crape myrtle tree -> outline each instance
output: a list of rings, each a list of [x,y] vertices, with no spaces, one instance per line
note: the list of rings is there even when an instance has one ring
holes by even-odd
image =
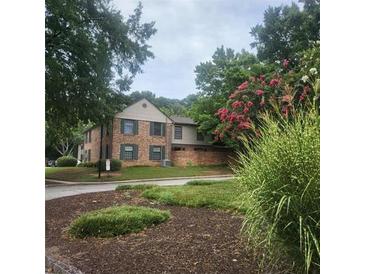
[[[148,39],[155,33],[154,22],[141,24],[142,8],[141,2],[136,8],[133,14],[126,18],[117,10],[113,6],[110,0],[69,0],[65,1],[51,0],[46,0],[45,25],[45,58],[46,62],[45,72],[46,132],[47,138],[55,144],[73,136],[75,129],[79,127],[80,123],[86,124],[91,123],[102,124],[111,119],[114,114],[125,106],[127,100],[123,92],[128,91],[135,75],[142,71],[141,67],[149,58],[153,58],[153,53],[149,50]]]
[[[231,48],[226,49],[222,46],[216,50],[212,57],[212,60],[200,64],[195,68],[196,78],[196,86],[199,91],[196,99],[195,97],[190,109],[189,114],[193,119],[199,123],[199,130],[207,134],[212,133],[219,123],[219,119],[215,115],[216,111],[223,105],[225,105],[228,96],[243,80],[247,80],[253,74],[263,74],[270,70],[270,66],[265,66],[259,63],[258,59],[254,55],[243,50],[239,53],[235,53]]]

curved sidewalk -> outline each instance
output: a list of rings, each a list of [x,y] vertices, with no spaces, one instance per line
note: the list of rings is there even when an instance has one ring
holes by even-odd
[[[87,182],[83,183],[75,182],[69,182],[53,180],[46,180],[60,185],[52,185],[46,186],[45,191],[45,199],[49,200],[62,197],[76,195],[86,193],[107,191],[114,190],[117,185],[122,184],[132,185],[147,184],[153,184],[161,186],[177,185],[181,185],[185,184],[189,181],[194,180],[219,180],[230,179],[234,177],[231,175],[222,175],[218,176],[197,176],[193,177],[173,178],[163,178],[155,179],[135,180],[124,181],[110,182]]]

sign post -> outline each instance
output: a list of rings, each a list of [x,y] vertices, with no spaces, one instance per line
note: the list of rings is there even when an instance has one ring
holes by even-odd
[[[108,178],[110,175],[110,159],[106,159],[106,170],[108,173]]]

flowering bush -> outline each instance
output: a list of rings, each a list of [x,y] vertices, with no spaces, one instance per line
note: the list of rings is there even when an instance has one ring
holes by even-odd
[[[262,74],[252,76],[237,87],[229,96],[226,107],[219,108],[216,114],[221,122],[214,132],[215,136],[215,142],[219,140],[232,145],[236,144],[237,138],[242,134],[253,136],[260,135],[259,127],[261,114],[267,112],[280,112],[285,118],[290,119],[295,115],[296,109],[306,109],[315,101],[319,101],[319,67],[313,67],[304,69],[300,69],[296,72],[290,69],[290,60],[286,59],[279,63],[277,68],[274,73],[264,75]],[[310,63],[303,57],[303,63]],[[312,50],[313,57],[316,50]]]

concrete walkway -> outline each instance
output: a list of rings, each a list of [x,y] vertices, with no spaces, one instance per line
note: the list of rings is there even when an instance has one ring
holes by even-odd
[[[200,178],[192,177],[194,178],[174,179],[165,179],[150,181],[152,180],[142,180],[130,182],[126,181],[118,183],[102,183],[96,184],[96,183],[85,185],[77,184],[79,185],[60,185],[46,186],[45,193],[45,199],[49,200],[62,197],[94,192],[110,191],[115,189],[117,185],[121,184],[132,185],[149,184],[153,184],[161,186],[178,185],[184,185],[189,181],[197,179],[202,180],[225,180],[233,178],[232,176],[219,176],[215,177],[209,177],[205,178],[199,177]]]

